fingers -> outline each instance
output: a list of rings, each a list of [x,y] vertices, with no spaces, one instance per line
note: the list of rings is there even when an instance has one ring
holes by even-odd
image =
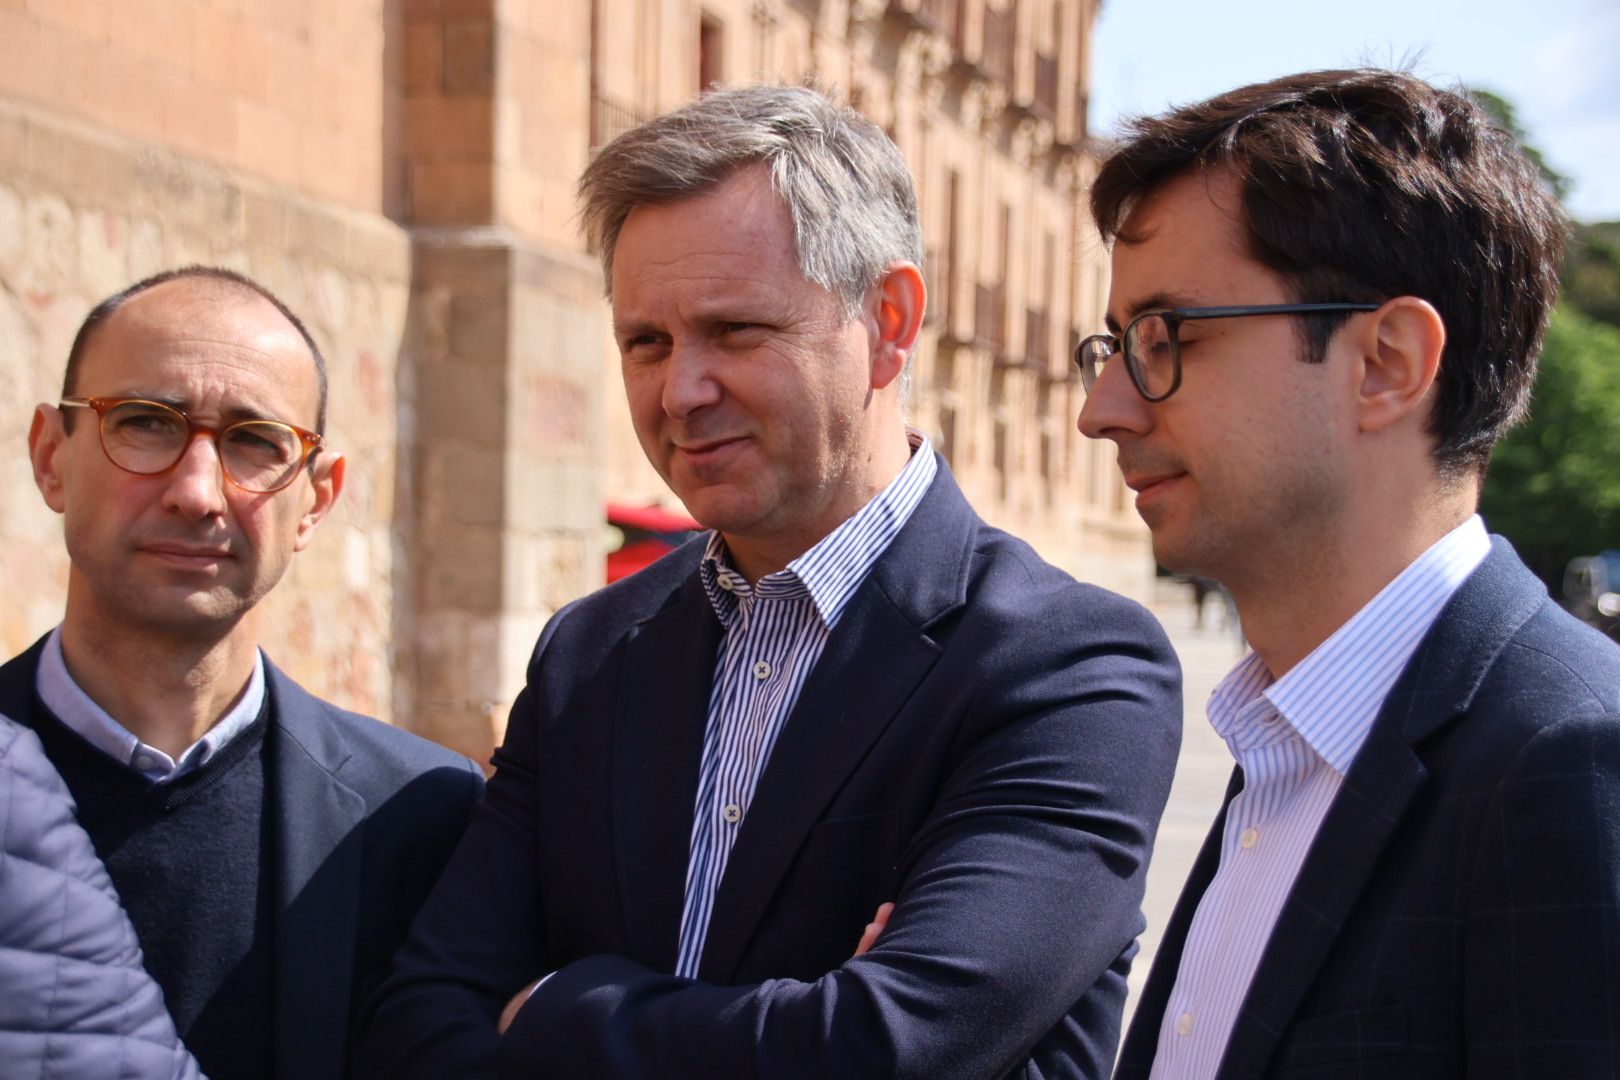
[[[863,955],[871,949],[885,926],[894,906],[893,902],[885,902],[879,906],[872,921],[866,925],[853,955],[857,957]]]
[[[521,1008],[532,994],[542,980],[538,980],[521,989],[508,1003],[503,1010],[498,1022],[498,1033],[503,1035],[515,1018]]]

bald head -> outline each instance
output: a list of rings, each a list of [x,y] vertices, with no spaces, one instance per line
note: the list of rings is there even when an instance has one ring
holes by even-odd
[[[282,316],[301,340],[314,366],[316,398],[314,431],[324,434],[327,404],[327,373],[324,357],[303,323],[282,301],[262,285],[243,274],[224,268],[194,265],[150,276],[97,303],[81,324],[69,352],[63,386],[63,397],[75,396],[88,349],[99,328],[124,309],[124,317],[183,319],[188,311],[209,305],[247,300],[269,304]],[[148,301],[163,301],[159,304],[131,304],[146,293]],[[74,416],[68,411],[63,422],[70,427]]]

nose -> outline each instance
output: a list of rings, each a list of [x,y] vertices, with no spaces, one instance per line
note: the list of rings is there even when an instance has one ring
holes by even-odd
[[[718,403],[722,396],[721,387],[715,376],[714,358],[710,349],[701,344],[677,344],[673,345],[664,361],[664,378],[662,390],[662,405],[666,414],[675,420],[684,420],[700,410]]]
[[[206,433],[196,432],[181,457],[168,474],[168,483],[164,497],[164,506],[193,521],[201,521],[211,516],[223,514],[226,506],[224,487],[226,482],[214,439]]]
[[[1104,364],[1084,401],[1077,420],[1077,427],[1081,434],[1093,439],[1109,438],[1117,442],[1126,437],[1146,434],[1154,426],[1151,404],[1142,398],[1132,383],[1122,357],[1114,357]]]

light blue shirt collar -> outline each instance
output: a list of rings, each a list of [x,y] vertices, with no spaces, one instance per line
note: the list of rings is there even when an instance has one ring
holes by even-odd
[[[61,722],[94,747],[153,782],[168,783],[202,766],[256,721],[264,705],[266,690],[263,654],[256,651],[254,666],[242,695],[224,716],[176,759],[137,738],[86,694],[68,672],[61,645],[60,625],[47,638],[36,674],[36,689],[43,704]]]

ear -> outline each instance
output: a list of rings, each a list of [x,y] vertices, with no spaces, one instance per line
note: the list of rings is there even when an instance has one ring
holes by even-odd
[[[65,508],[64,486],[57,461],[57,454],[64,444],[67,434],[63,427],[62,409],[41,403],[35,410],[28,435],[28,446],[35,482],[46,504],[56,513],[63,513]]]
[[[1425,421],[1432,404],[1430,392],[1437,376],[1446,338],[1444,322],[1431,304],[1417,297],[1403,296],[1392,299],[1370,315],[1358,340],[1362,355],[1357,406],[1358,429],[1364,432],[1382,432],[1417,414]]]
[[[317,456],[311,479],[314,495],[313,500],[299,521],[295,538],[294,551],[301,551],[310,543],[318,527],[335,503],[343,488],[347,462],[341,454],[322,452]]]
[[[889,267],[874,289],[876,306],[873,315],[871,385],[874,390],[883,390],[900,376],[913,349],[921,326],[926,303],[926,290],[921,273],[916,265],[908,262],[897,262]]]

